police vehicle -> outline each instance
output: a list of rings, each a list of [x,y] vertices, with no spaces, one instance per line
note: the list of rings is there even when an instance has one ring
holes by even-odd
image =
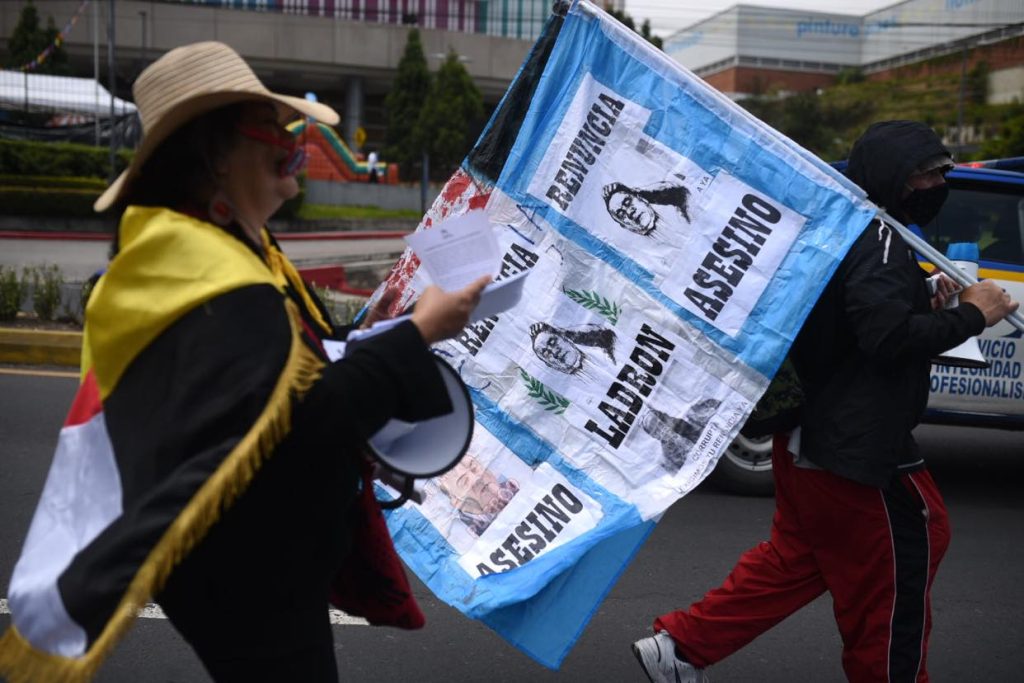
[[[938,217],[922,230],[929,243],[944,253],[950,243],[975,242],[980,250],[978,279],[995,279],[1016,301],[1024,301],[1024,174],[1002,169],[1011,168],[1024,169],[1024,158],[960,164],[946,176],[951,193]],[[1024,430],[1024,337],[1005,320],[984,331],[979,338],[980,351],[992,365],[982,370],[932,365],[931,390],[925,422]],[[771,473],[771,436],[745,436],[742,432],[722,457],[710,479],[721,487],[734,492],[755,495],[771,495],[773,488]],[[932,266],[920,258],[927,271]]]

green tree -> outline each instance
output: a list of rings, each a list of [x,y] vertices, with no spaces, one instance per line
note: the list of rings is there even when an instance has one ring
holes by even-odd
[[[605,10],[613,17],[630,29],[639,34],[658,49],[662,49],[663,43],[661,38],[651,34],[651,29],[650,22],[647,18],[643,22],[640,29],[637,29],[636,24],[633,18],[623,10],[615,9],[606,5]]]
[[[827,91],[789,94],[776,93],[747,98],[740,101],[741,105],[755,116],[804,147],[825,159],[830,160],[845,158],[852,140],[873,116],[873,105],[869,100],[858,98],[840,101],[828,98]]]
[[[661,37],[653,35],[652,36],[650,20],[645,18],[640,29],[640,35],[653,45],[659,49],[663,49],[663,42]]]
[[[839,85],[846,85],[864,82],[865,80],[865,76],[862,70],[858,67],[845,67],[840,69],[836,77],[836,83]]]
[[[966,94],[967,102],[976,105],[985,105],[988,97],[988,83],[990,72],[987,62],[982,61],[972,68],[967,75],[966,90]]]
[[[419,140],[430,156],[431,176],[438,180],[444,180],[456,169],[469,150],[483,123],[484,111],[482,97],[455,51],[450,51],[435,78],[426,101],[421,111],[417,127]]]
[[[827,146],[832,133],[824,123],[820,99],[815,92],[801,92],[789,96],[782,100],[782,117],[780,129],[788,136],[803,146],[814,151],[819,151]]]
[[[384,158],[399,163],[403,179],[415,179],[422,155],[422,148],[416,128],[421,112],[430,90],[431,79],[418,30],[414,28],[409,31],[404,52],[398,65],[395,79],[385,101],[387,113],[387,130]]]
[[[1016,104],[1009,116],[1001,125],[999,135],[984,142],[977,157],[983,159],[1024,156],[1024,107]]]
[[[8,51],[3,65],[7,68],[19,68],[33,60],[56,39],[59,32],[54,23],[53,17],[48,17],[46,30],[40,27],[39,13],[33,3],[29,0],[24,7],[8,41]],[[59,74],[68,73],[68,59],[63,47],[56,47],[45,63],[35,69],[36,73]]]

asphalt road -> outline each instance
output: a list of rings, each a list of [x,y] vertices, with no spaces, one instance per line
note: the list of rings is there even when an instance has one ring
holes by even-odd
[[[342,680],[448,682],[645,681],[628,648],[630,641],[645,634],[653,615],[691,602],[723,579],[739,553],[765,537],[773,509],[772,500],[734,497],[702,486],[672,507],[599,610],[558,673],[539,666],[484,627],[440,603],[418,582],[414,587],[429,622],[423,631],[413,632],[348,625],[334,627],[337,659]],[[954,538],[933,590],[934,625],[929,666],[933,681],[1016,682],[1024,669],[1024,623],[1019,614],[1024,601],[1024,549],[1020,542],[1024,511],[1024,433],[925,426],[917,434],[950,510]],[[43,482],[57,434],[74,389],[74,379],[10,374],[0,367],[0,597],[4,597],[10,574]],[[798,680],[819,683],[844,680],[839,663],[840,646],[826,595],[710,671],[713,681],[754,681],[770,683]],[[199,663],[165,620],[141,618],[99,673],[100,683],[208,681]],[[0,613],[0,631],[9,624],[10,615]]]

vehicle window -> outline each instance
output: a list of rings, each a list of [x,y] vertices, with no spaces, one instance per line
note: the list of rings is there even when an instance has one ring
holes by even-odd
[[[924,231],[928,241],[944,253],[950,242],[977,242],[982,260],[1018,265],[1024,265],[1024,197],[1017,193],[990,189],[961,188],[951,187],[950,196],[939,215]]]

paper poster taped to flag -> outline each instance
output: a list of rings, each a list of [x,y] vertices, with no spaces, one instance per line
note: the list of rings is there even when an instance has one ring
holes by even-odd
[[[751,116],[592,5],[582,2],[551,20],[476,146],[424,218],[421,231],[471,211],[485,212],[497,235],[501,260],[498,280],[529,270],[520,304],[469,326],[457,337],[435,346],[469,386],[478,419],[468,455],[457,468],[427,483],[423,505],[408,504],[389,513],[389,525],[401,556],[441,599],[488,625],[539,662],[556,668],[662,512],[702,482],[736,435],[765,389],[834,268],[876,211],[859,190],[831,168]],[[403,310],[430,282],[411,252],[405,253],[376,295],[389,288],[399,293],[393,310]]]

